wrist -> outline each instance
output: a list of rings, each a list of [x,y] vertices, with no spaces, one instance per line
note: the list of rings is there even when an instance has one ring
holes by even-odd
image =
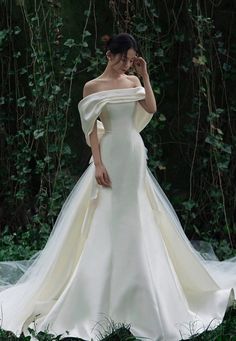
[[[97,161],[95,162],[94,163],[95,167],[101,167],[102,166],[102,162],[101,161]]]

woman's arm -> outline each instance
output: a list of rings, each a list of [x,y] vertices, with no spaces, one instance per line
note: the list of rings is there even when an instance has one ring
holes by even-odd
[[[104,186],[109,187],[111,186],[111,182],[108,175],[107,171],[103,164],[101,159],[100,146],[97,134],[97,122],[96,120],[92,131],[89,135],[90,142],[95,168],[95,177],[98,184]],[[93,87],[90,84],[86,83],[83,90],[83,97],[85,97],[88,95],[93,93],[94,91]]]
[[[145,99],[139,101],[139,102],[143,107],[146,111],[152,114],[156,112],[157,111],[157,107],[155,98],[150,82],[148,73],[142,77],[143,83],[145,90]]]
[[[100,150],[99,142],[97,134],[97,123],[96,120],[92,131],[89,135],[89,136],[91,147],[94,163],[95,166],[100,166],[102,163],[101,157]]]
[[[136,57],[134,61],[134,66],[139,75],[142,77],[143,83],[145,90],[145,99],[139,101],[139,102],[143,107],[146,111],[152,114],[156,112],[157,111],[157,107],[155,98],[150,82],[149,75],[147,71],[147,67],[146,62],[142,57]],[[131,76],[134,77],[134,78],[136,86],[141,86],[141,84],[139,78],[135,76]]]
[[[99,143],[97,135],[97,125],[96,120],[92,131],[89,136],[91,147],[93,158],[95,166],[100,166],[102,163],[101,159]],[[84,85],[83,92],[83,97],[85,97],[95,92],[96,91],[93,82],[89,81]]]

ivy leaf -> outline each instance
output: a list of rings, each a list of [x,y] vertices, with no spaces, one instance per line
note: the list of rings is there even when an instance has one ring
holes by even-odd
[[[216,110],[217,114],[220,114],[224,112],[224,109],[220,108],[217,108]]]
[[[207,62],[207,60],[205,56],[203,55],[199,56],[197,58],[195,57],[192,58],[193,63],[196,64],[201,65],[205,65]]]
[[[166,119],[165,115],[161,113],[160,115],[159,113],[159,121],[164,122],[162,121],[166,121]]]
[[[84,38],[88,36],[91,36],[91,33],[89,31],[85,30],[83,34],[83,36]]]
[[[57,94],[59,93],[61,89],[60,86],[56,85],[55,85],[53,86],[52,87],[52,93],[56,95]]]
[[[194,207],[198,207],[198,205],[195,201],[191,200],[187,200],[189,201],[185,201],[181,204],[185,207],[186,210],[191,211]]]
[[[217,162],[217,165],[220,171],[224,171],[228,169],[229,159],[228,161],[222,162]]]
[[[154,28],[155,31],[159,33],[163,32],[162,31],[162,28],[158,25],[157,24]],[[156,13],[154,14],[153,12],[153,17],[154,15],[157,19],[159,17]]]
[[[26,102],[26,96],[24,96],[22,97],[17,99],[17,106],[20,107],[24,107]]]
[[[224,144],[221,146],[221,150],[222,150],[228,154],[231,154],[232,151],[231,146],[232,145]]]
[[[88,47],[88,43],[84,41],[85,42],[82,42],[81,46],[84,47]]]
[[[64,44],[66,46],[70,48],[76,45],[75,40],[73,39],[67,39]]]
[[[222,32],[218,31],[215,33],[215,38],[221,38],[222,36]]]
[[[223,131],[219,128],[216,128],[217,132],[222,135],[223,135]]]
[[[14,34],[16,35],[20,33],[21,32],[21,28],[19,26],[15,26],[14,29]]]
[[[145,5],[146,7],[150,7],[151,6],[149,1],[148,0],[144,0]]]
[[[82,63],[80,62],[82,61],[80,56],[77,56],[74,61],[74,64]]]
[[[21,56],[21,52],[19,51],[18,51],[14,53],[13,56],[15,58],[19,58]]]
[[[175,37],[176,41],[183,42],[185,37],[184,38],[184,33],[178,33],[180,34],[176,34]]]
[[[162,48],[158,48],[157,51],[157,52],[153,53],[156,55],[154,56],[163,57],[164,55],[164,50]]]
[[[90,12],[90,10],[85,10],[84,13],[85,16],[89,16]]]
[[[147,30],[148,26],[144,24],[141,23],[136,26],[136,30],[139,32],[143,32]]]
[[[199,43],[198,46],[199,48],[200,46],[200,49],[205,51],[206,50],[203,46],[203,45]]]
[[[71,153],[71,149],[69,145],[64,145],[63,148],[63,154],[70,155]]]
[[[44,136],[44,130],[42,129],[38,129],[33,132],[34,137],[36,140],[39,139],[39,138]]]
[[[188,72],[189,68],[184,65],[181,65],[181,69],[185,72]]]
[[[9,30],[3,29],[5,30],[1,30],[0,33],[0,46],[1,46],[4,40],[7,36],[9,32]]]
[[[45,84],[44,80],[40,80],[38,84],[40,87],[44,87],[45,85]]]
[[[45,162],[48,163],[50,162],[52,158],[50,156],[46,156],[44,159]]]
[[[22,68],[21,67],[20,72],[21,75],[27,73],[27,69],[26,68]]]
[[[231,65],[226,63],[224,63],[223,66],[223,68],[226,72],[231,70]]]
[[[160,161],[157,161],[157,164],[156,164],[160,171],[161,170],[166,170],[166,167],[164,163]]]
[[[32,23],[39,20],[38,16],[35,16],[31,18],[31,21]]]
[[[158,94],[158,96],[161,92],[161,91],[160,87],[156,87],[155,89],[154,87],[154,93]]]

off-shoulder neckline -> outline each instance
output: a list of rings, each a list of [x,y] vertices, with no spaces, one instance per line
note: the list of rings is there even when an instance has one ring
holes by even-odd
[[[104,93],[108,92],[117,91],[132,90],[137,89],[142,89],[140,88],[144,89],[144,87],[142,86],[138,86],[136,87],[124,88],[120,88],[112,89],[104,90],[96,92],[93,93],[86,96],[81,99],[79,103],[80,103],[88,98],[92,96],[96,96],[95,95]]]

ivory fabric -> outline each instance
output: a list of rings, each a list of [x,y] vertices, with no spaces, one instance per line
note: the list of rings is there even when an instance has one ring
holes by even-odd
[[[138,101],[145,99],[145,89],[141,86],[136,88],[115,89],[102,91],[83,98],[78,105],[83,130],[88,144],[93,125],[97,123],[100,145],[101,157],[111,179],[112,187],[108,188],[98,185],[95,180],[95,169],[92,158],[88,167],[71,192],[63,206],[44,249],[37,254],[16,282],[8,283],[2,276],[0,298],[2,317],[0,324],[4,330],[12,330],[18,337],[22,331],[28,336],[27,328],[75,337],[87,340],[95,339],[106,318],[131,325],[131,331],[137,338],[145,337],[152,341],[176,341],[189,338],[193,334],[216,328],[221,323],[227,308],[235,303],[236,277],[236,257],[223,262],[216,260],[207,260],[196,250],[188,239],[171,204],[147,166],[147,152],[140,134],[151,119],[153,115],[145,111]],[[4,269],[11,265],[0,261],[0,280]]]

